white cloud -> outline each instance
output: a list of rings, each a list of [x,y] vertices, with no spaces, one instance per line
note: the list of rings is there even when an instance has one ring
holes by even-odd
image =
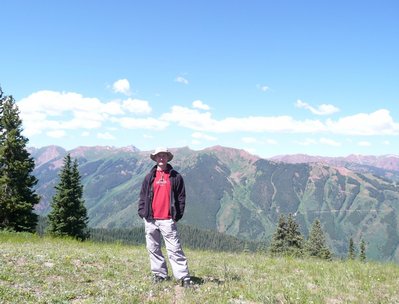
[[[278,143],[276,140],[272,139],[267,139],[266,142],[267,144],[272,145],[277,145]]]
[[[97,111],[104,106],[98,98],[88,98],[76,93],[68,92],[44,91],[38,91],[23,99],[18,102],[18,106],[22,114],[34,114],[39,113],[51,116],[59,116],[68,111]]]
[[[266,85],[258,85],[257,87],[263,92],[265,92],[269,90],[270,88]]]
[[[38,91],[25,98],[21,99],[17,104],[20,110],[24,128],[24,135],[29,136],[40,134],[45,131],[55,131],[48,136],[57,136],[51,134],[59,134],[60,130],[87,129],[96,129],[101,128],[106,121],[117,122],[128,128],[134,126],[146,128],[164,128],[169,124],[166,122],[154,122],[155,119],[146,120],[142,121],[129,118],[121,118],[120,121],[114,116],[123,114],[126,111],[136,114],[149,114],[152,110],[149,105],[148,101],[129,98],[123,101],[113,101],[105,103],[96,98],[88,98],[76,93],[70,92]]]
[[[90,136],[90,132],[85,131],[81,133],[82,138],[83,137],[87,137]]]
[[[138,119],[136,118],[124,117],[122,118],[113,118],[112,121],[115,122],[119,123],[121,127],[129,129],[143,129],[160,130],[164,130],[167,126],[168,128],[169,123],[158,119],[152,118]]]
[[[204,132],[222,133],[235,132],[260,132],[283,133],[326,133],[346,135],[395,135],[399,134],[399,124],[394,122],[388,111],[383,109],[369,114],[358,114],[351,116],[343,117],[335,121],[328,118],[325,122],[318,120],[296,120],[289,116],[268,116],[230,117],[219,120],[213,119],[211,112],[201,112],[196,109],[192,109],[180,106],[173,106],[169,113],[164,113],[160,118],[161,120],[175,123],[182,127]]]
[[[331,139],[326,138],[322,138],[318,141],[322,144],[330,146],[334,146],[336,147],[341,146],[341,143],[338,142]]]
[[[76,93],[70,92],[42,91],[38,91],[25,98],[21,99],[17,104],[20,110],[21,118],[23,121],[26,136],[38,134],[48,130],[75,129],[79,128],[90,129],[101,127],[104,121],[108,119],[110,115],[122,114],[123,113],[118,103],[114,101],[105,104],[96,98],[88,98]]]
[[[46,120],[46,115],[41,113],[33,113],[30,115],[24,115],[21,111],[21,117],[23,121],[24,131],[24,135],[29,136],[33,135],[40,134],[44,131],[42,130],[47,130],[50,128],[50,124]]]
[[[197,101],[193,101],[192,105],[194,109],[195,108],[203,110],[210,110],[210,107],[206,104],[205,104],[200,100],[195,100]]]
[[[54,130],[46,132],[46,135],[53,138],[60,138],[65,137],[66,133],[64,130]]]
[[[299,141],[295,141],[293,142],[299,145],[306,146],[313,145],[317,144],[317,141],[313,139],[309,138],[304,139],[306,140]]]
[[[206,124],[212,122],[210,116],[211,115],[209,112],[201,113],[197,110],[189,109],[184,107],[178,106],[173,106],[171,113],[165,113],[161,115],[161,119],[165,121],[172,122],[177,122],[181,126],[200,131],[206,131],[207,129]]]
[[[371,146],[371,143],[367,141],[361,141],[357,143],[357,145],[363,147],[367,147]]]
[[[248,144],[251,143],[256,143],[257,141],[257,139],[253,137],[244,137],[240,139],[243,140],[241,141]]]
[[[312,138],[307,138],[303,140],[294,141],[294,143],[295,143],[302,146],[307,146],[320,144],[325,145],[337,147],[342,145],[338,142],[331,139],[325,138],[324,137],[317,140]]]
[[[78,121],[80,125],[81,124],[85,124],[87,122],[99,122],[99,123],[101,126],[101,122],[104,121],[107,116],[106,114],[100,112],[88,111],[73,111],[74,120]]]
[[[129,99],[123,101],[123,108],[127,110],[132,113],[139,114],[147,114],[151,113],[152,109],[149,105],[149,102],[145,100],[133,99],[129,98]]]
[[[266,117],[259,116],[239,118],[229,117],[219,121],[212,119],[210,112],[200,112],[197,110],[174,105],[171,112],[163,114],[160,118],[163,120],[176,123],[181,126],[199,131],[204,131],[220,133],[243,131],[254,132],[295,132],[293,133],[310,132],[325,131],[325,127],[320,121],[316,120],[295,121],[295,120],[288,116]]]
[[[121,105],[119,101],[113,101],[109,102],[104,104],[104,102],[101,107],[101,112],[105,113],[109,115],[117,115],[122,114],[124,113],[121,107]]]
[[[181,83],[187,85],[189,82],[187,79],[181,76],[179,76],[175,78],[175,81],[179,83]]]
[[[373,135],[399,135],[399,124],[394,122],[388,110],[382,109],[369,114],[362,113],[351,116],[341,118],[336,121],[328,120],[326,121],[326,125],[328,129],[331,133],[351,135],[360,135],[364,136]]]
[[[135,118],[131,114],[150,114],[152,110],[148,101],[129,98],[122,100],[115,100],[108,102],[103,102],[96,98],[89,98],[72,92],[39,91],[17,102],[23,123],[25,136],[41,134],[56,138],[66,136],[68,130],[78,129],[83,136],[89,136],[89,131],[97,129],[97,133],[104,138],[111,139],[112,133],[102,131],[110,131],[116,128],[155,130],[164,130],[171,124],[192,130],[192,140],[198,143],[203,140],[212,141],[218,140],[213,134],[239,132],[279,134],[283,133],[302,134],[320,134],[322,138],[317,141],[308,139],[296,143],[303,145],[321,144],[333,146],[341,146],[341,143],[327,138],[331,134],[364,136],[373,135],[399,135],[399,124],[395,122],[388,110],[383,109],[370,113],[362,113],[342,117],[336,120],[328,119],[323,121],[317,119],[297,120],[288,115],[274,116],[227,117],[220,119],[213,119],[210,107],[199,100],[192,101],[192,107],[173,106],[169,111],[157,117]],[[277,144],[275,140],[265,140],[261,141],[254,136],[241,137],[239,134],[237,138],[246,143]],[[301,107],[311,107],[298,100],[297,105]],[[325,110],[329,108],[318,107],[320,111],[326,113],[333,110]]]
[[[112,87],[114,92],[117,93],[121,93],[125,95],[129,95],[131,94],[130,89],[130,84],[128,80],[126,79],[121,79],[114,82]]]
[[[196,132],[192,134],[192,137],[198,139],[202,139],[210,141],[214,141],[218,139],[217,138],[200,132]]]
[[[102,139],[110,140],[114,140],[116,138],[113,135],[108,132],[103,132],[105,133],[99,133],[97,134],[97,138]]]
[[[329,115],[335,113],[339,111],[339,108],[329,104],[323,104],[321,105],[317,108],[315,108],[304,102],[298,99],[295,105],[299,108],[303,108],[308,110],[312,112],[313,114],[318,115]]]

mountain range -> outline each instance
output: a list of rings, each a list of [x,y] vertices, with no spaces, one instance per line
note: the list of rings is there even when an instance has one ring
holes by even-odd
[[[367,156],[353,155],[338,158],[301,155],[283,155],[265,159],[241,150],[219,146],[197,151],[185,147],[170,149],[175,156],[170,164],[181,173],[185,179],[187,196],[186,212],[181,222],[202,229],[211,229],[244,239],[270,242],[280,215],[292,214],[299,225],[302,233],[306,237],[314,220],[320,219],[329,246],[337,256],[346,256],[350,237],[358,244],[363,238],[367,245],[367,257],[374,260],[399,262],[399,155]],[[35,210],[41,215],[48,214],[64,156],[68,153],[78,160],[84,191],[84,197],[90,220],[90,226],[105,228],[127,228],[143,224],[137,214],[137,203],[143,177],[155,163],[149,158],[150,151],[141,151],[133,146],[118,148],[102,146],[77,148],[69,151],[57,146],[48,146],[41,148],[28,148],[36,164],[33,174],[38,178],[37,191],[42,200]]]

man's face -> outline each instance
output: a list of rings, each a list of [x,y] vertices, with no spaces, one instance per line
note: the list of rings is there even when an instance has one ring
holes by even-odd
[[[162,165],[167,163],[168,161],[168,154],[163,152],[156,154],[155,156],[156,162],[159,164],[157,165]]]

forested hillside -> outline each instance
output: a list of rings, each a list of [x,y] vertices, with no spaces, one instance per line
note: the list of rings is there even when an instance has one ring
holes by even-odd
[[[293,214],[303,233],[306,237],[313,220],[319,218],[326,233],[327,241],[335,253],[342,256],[346,253],[350,237],[358,244],[362,238],[367,242],[368,254],[370,259],[399,261],[399,237],[398,233],[399,211],[399,187],[395,181],[369,173],[353,171],[347,167],[333,166],[321,163],[292,163],[277,162],[259,158],[244,151],[221,147],[215,147],[199,151],[193,151],[187,148],[172,149],[176,156],[171,163],[185,177],[187,194],[187,209],[182,224],[204,229],[211,229],[247,240],[259,240],[268,244],[281,214]],[[137,201],[143,177],[154,164],[149,157],[149,152],[142,152],[133,147],[121,149],[106,147],[84,147],[69,151],[72,157],[77,157],[84,187],[84,197],[88,210],[91,226],[99,228],[130,228],[143,225],[137,214]],[[32,155],[37,161],[34,173],[39,180],[37,190],[42,198],[37,210],[42,215],[48,214],[50,199],[53,194],[59,168],[66,151],[57,146],[31,150]]]

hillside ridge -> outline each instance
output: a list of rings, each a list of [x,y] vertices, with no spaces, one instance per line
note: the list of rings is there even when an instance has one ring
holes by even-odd
[[[399,261],[399,233],[397,228],[399,221],[399,172],[378,167],[345,161],[332,164],[321,162],[284,162],[274,159],[264,159],[253,155],[243,150],[219,146],[215,146],[206,149],[195,151],[187,147],[171,148],[175,156],[171,164],[185,177],[187,197],[187,208],[181,223],[200,228],[211,229],[244,239],[269,242],[274,231],[280,215],[291,213],[295,215],[305,237],[312,223],[316,218],[320,219],[327,235],[327,239],[335,254],[342,255],[346,251],[348,242],[351,237],[357,242],[364,238],[369,244],[370,257],[377,260],[392,260]],[[84,199],[88,209],[91,226],[99,228],[127,228],[143,224],[137,214],[137,203],[142,180],[153,164],[149,157],[150,151],[145,151],[107,147],[86,147],[68,151],[77,158],[84,188]],[[34,151],[33,157],[40,160],[40,164],[35,169],[34,174],[39,180],[37,190],[42,199],[36,210],[41,215],[45,215],[49,212],[51,199],[62,159],[62,153],[43,163],[44,155],[53,155],[42,148]],[[61,151],[51,147],[52,151]]]

